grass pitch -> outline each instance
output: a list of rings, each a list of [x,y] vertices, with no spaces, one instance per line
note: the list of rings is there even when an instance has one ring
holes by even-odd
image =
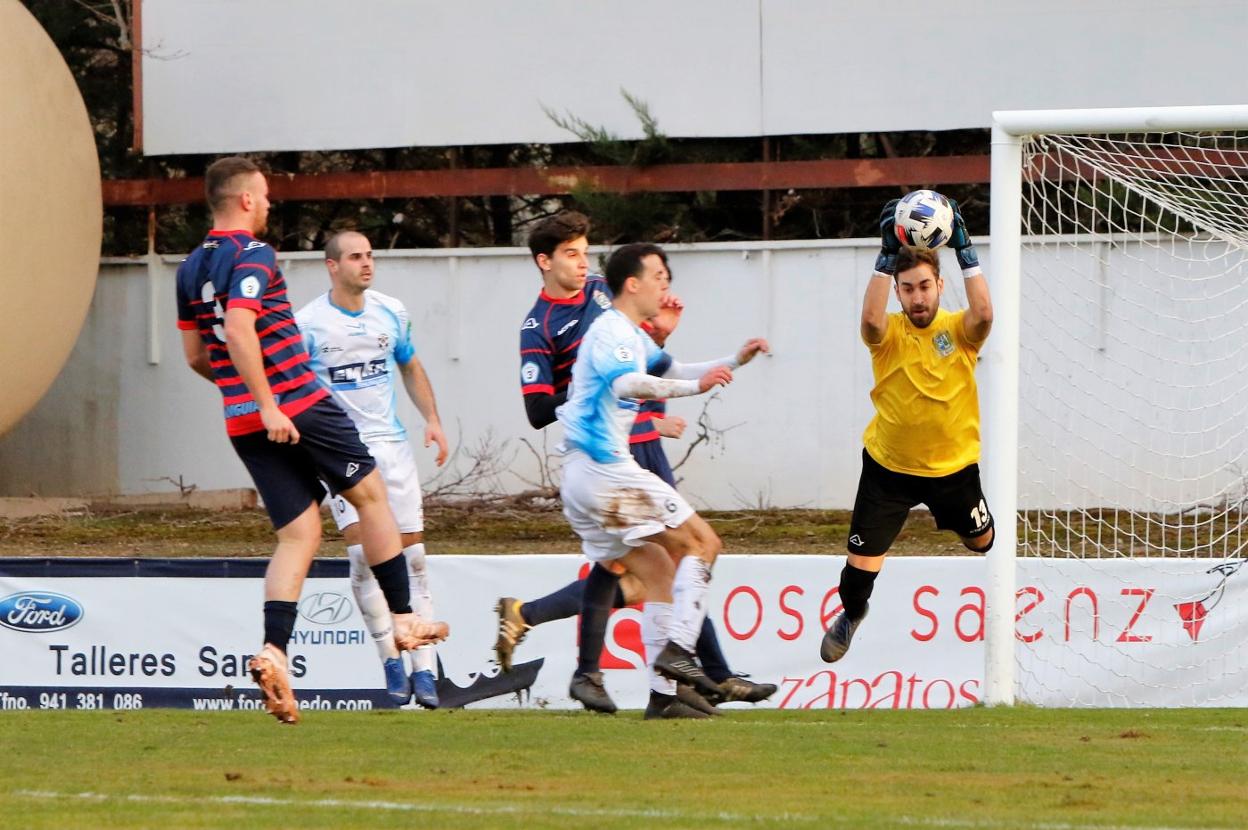
[[[1248,712],[1241,710],[980,710],[947,711],[737,711],[711,722],[643,722],[636,711],[609,717],[567,712],[441,712],[307,713],[300,727],[282,727],[258,713],[132,712],[0,712],[0,813],[22,827],[256,827],[595,828],[769,826],[821,827],[1116,828],[1234,828],[1248,826]]]

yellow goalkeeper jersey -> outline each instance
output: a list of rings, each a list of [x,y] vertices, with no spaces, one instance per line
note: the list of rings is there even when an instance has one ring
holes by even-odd
[[[974,372],[982,342],[971,342],[963,327],[964,311],[952,312],[941,309],[927,329],[916,328],[902,312],[890,314],[883,342],[876,345],[869,344],[875,385],[870,394],[877,411],[862,437],[867,451],[879,464],[895,472],[928,477],[950,475],[978,461],[980,450],[978,395]]]

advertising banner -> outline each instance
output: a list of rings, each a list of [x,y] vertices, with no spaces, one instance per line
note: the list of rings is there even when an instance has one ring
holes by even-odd
[[[219,711],[260,708],[245,662],[261,646],[264,559],[182,559],[172,560],[0,559],[0,708],[188,708]],[[984,561],[977,557],[899,557],[888,561],[849,654],[833,666],[819,660],[819,639],[840,608],[836,589],[843,557],[729,555],[715,566],[708,610],[731,669],[780,688],[763,706],[787,708],[951,708],[978,704],[983,687]],[[1020,559],[1016,633],[1020,699],[1047,705],[1147,706],[1248,705],[1245,578],[1235,578],[1243,561],[1118,560],[1110,562]],[[533,627],[515,653],[515,671],[503,675],[493,661],[498,597],[538,598],[584,575],[589,565],[578,555],[430,557],[431,580],[438,617],[449,622],[452,636],[439,647],[439,693],[445,706],[580,708],[566,693],[576,661],[576,617]],[[301,596],[297,625],[289,648],[293,685],[304,709],[352,710],[389,707],[377,652],[351,596],[345,559],[316,561]],[[640,607],[613,611],[601,662],[608,690],[622,708],[644,708],[648,690],[640,632]]]

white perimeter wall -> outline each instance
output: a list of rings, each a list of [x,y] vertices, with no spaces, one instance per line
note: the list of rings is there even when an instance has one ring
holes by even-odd
[[[672,245],[674,289],[689,305],[670,348],[679,359],[700,360],[731,353],[747,336],[766,335],[775,353],[739,370],[737,381],[708,404],[705,397],[673,400],[669,410],[692,423],[684,439],[664,442],[672,460],[682,457],[705,405],[714,440],[697,447],[679,474],[682,489],[697,507],[851,507],[860,466],[861,434],[872,414],[870,357],[857,336],[861,300],[878,247],[874,241]],[[217,390],[184,367],[174,318],[174,257],[157,262],[150,282],[146,262],[105,262],[89,316],[69,364],[40,405],[0,441],[0,495],[81,495],[170,491],[177,480],[206,489],[251,486],[224,435]],[[510,492],[525,488],[538,472],[534,456],[519,443],[526,438],[540,449],[542,437],[527,424],[519,388],[518,331],[541,285],[526,249],[379,252],[377,287],[402,299],[412,312],[419,354],[431,375],[449,437],[464,450],[490,440],[510,471],[494,484]],[[1092,331],[1066,344],[1070,366],[1105,360],[1151,364],[1155,359],[1126,341]],[[1131,458],[1133,411],[1104,419],[1095,435],[1080,434],[1079,452]],[[327,287],[319,255],[300,253],[281,257],[297,307]],[[1151,490],[1135,480],[1158,471],[1126,469],[1113,481],[1100,481],[1092,503],[1153,507],[1140,499]],[[1036,291],[1024,306],[1024,331],[1068,312],[1066,293]],[[1050,435],[1060,447],[1061,420],[1037,405],[1021,411],[1023,435]],[[1089,397],[1097,376],[1078,372],[1050,392],[1075,403]],[[945,252],[946,308],[966,305],[951,254]],[[1109,317],[1089,312],[1085,327],[1131,328],[1128,304]],[[1053,503],[1033,477],[1023,476],[1020,505],[1039,506]],[[1025,451],[1020,463],[1033,470],[1048,470],[1056,460]],[[992,338],[979,368],[981,389],[991,382]],[[418,450],[426,486],[434,473],[431,454]],[[1117,276],[1119,294],[1139,281],[1128,272]],[[991,282],[991,254],[985,241],[979,245]],[[156,343],[149,342],[149,312],[155,319]],[[548,429],[547,448],[556,445],[557,426]],[[405,400],[408,424],[420,418]],[[1096,278],[1094,257],[1088,257],[1089,281]],[[1219,486],[1197,481],[1203,492]]]
[[[681,137],[774,135],[988,127],[992,110],[1242,103],[1242,45],[1248,38],[1248,13],[1242,0],[993,0],[858,4],[808,0],[635,0],[626,4],[544,0],[526,2],[398,0],[142,0],[144,148],[150,154],[299,150],[569,141],[575,138],[551,123],[542,106],[576,115],[625,137],[638,137],[641,128],[619,91],[624,88],[648,104],[665,134]]]

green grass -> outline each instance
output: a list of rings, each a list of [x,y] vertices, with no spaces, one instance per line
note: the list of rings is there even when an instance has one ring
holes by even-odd
[[[24,827],[261,827],[595,828],[780,826],[825,827],[1178,828],[1232,828],[1248,826],[1248,712],[1240,710],[980,710],[951,711],[735,712],[712,722],[643,722],[635,711],[610,718],[565,712],[308,713],[299,727],[281,727],[258,713],[130,712],[3,712],[0,717],[0,815]]]

